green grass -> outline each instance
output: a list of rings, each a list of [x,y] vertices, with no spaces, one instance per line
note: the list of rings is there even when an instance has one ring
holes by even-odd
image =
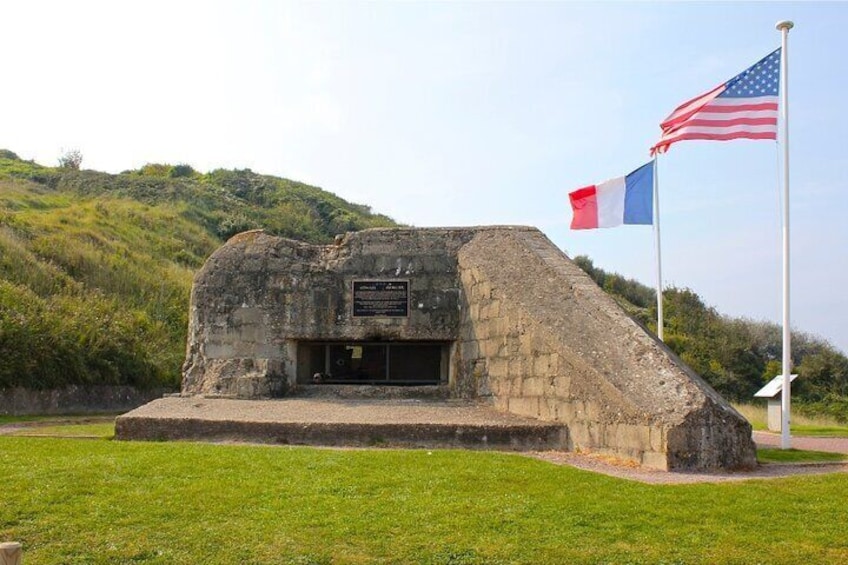
[[[224,240],[241,230],[262,227],[275,234],[317,243],[331,241],[336,234],[371,227],[396,225],[392,220],[313,186],[250,172],[217,170],[203,176],[184,166],[155,165],[117,175],[45,167],[15,158],[12,153],[0,151],[0,354],[0,388],[23,387],[40,390],[92,384],[178,387],[185,348],[192,275]]]
[[[762,448],[757,449],[757,458],[760,463],[802,463],[835,462],[844,461],[848,460],[848,455],[838,453],[815,451],[807,451],[794,449]]]
[[[107,421],[112,420],[123,412],[105,412],[95,414],[85,413],[87,414],[74,413],[47,415],[0,415],[0,425],[23,422],[58,422],[67,423],[70,425],[78,425],[94,419]]]
[[[510,454],[456,451],[342,450],[177,443],[151,443],[0,437],[0,490],[0,539],[23,542],[26,564],[91,563],[224,564],[295,563],[681,563],[848,563],[848,541],[844,534],[844,496],[848,476],[839,474],[736,483],[658,486],[626,481]]]
[[[109,439],[114,437],[115,429],[114,421],[111,423],[80,423],[23,427],[17,430],[8,435],[17,436],[38,436],[61,437],[73,438],[74,437],[81,437]]]
[[[0,415],[0,425],[12,423],[23,422],[30,422],[43,421],[54,417],[50,416],[34,415],[17,416],[7,415]]]
[[[848,426],[820,425],[791,425],[790,428],[793,434],[802,436],[819,437],[848,437]]]
[[[848,425],[841,424],[832,418],[799,414],[797,410],[791,412],[792,423],[790,427],[792,434],[801,436],[822,437],[848,437]],[[765,405],[745,404],[738,404],[734,403],[733,407],[743,415],[751,424],[754,430],[767,432],[766,409]]]

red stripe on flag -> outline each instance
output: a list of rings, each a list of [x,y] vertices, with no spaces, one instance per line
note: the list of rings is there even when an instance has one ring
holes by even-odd
[[[574,191],[568,194],[573,212],[573,218],[571,224],[571,229],[593,229],[598,227],[597,195],[596,185],[591,185]]]
[[[703,133],[690,133],[682,134],[665,139],[657,145],[667,146],[678,141],[687,140],[707,140],[724,141],[738,139],[756,139],[771,140],[776,139],[776,133],[770,132],[743,132],[721,133]]]
[[[701,108],[698,113],[702,112],[711,113],[731,113],[749,111],[777,111],[778,107],[778,103],[776,102],[763,102],[751,104],[741,103],[729,105],[708,104]]]
[[[707,104],[713,100],[726,89],[724,83],[707,93],[692,99],[682,104],[675,109],[660,125],[663,130],[685,121],[698,112]]]
[[[741,118],[725,119],[693,119],[686,122],[685,127],[696,126],[717,127],[719,128],[740,125],[772,125],[776,126],[777,122],[777,117],[752,118],[746,117],[739,117]]]

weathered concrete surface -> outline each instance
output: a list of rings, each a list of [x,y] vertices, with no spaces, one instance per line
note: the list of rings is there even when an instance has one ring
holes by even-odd
[[[182,393],[256,399],[297,393],[297,342],[304,340],[394,342],[409,340],[451,342],[450,369],[446,385],[454,398],[487,399],[499,410],[567,425],[566,448],[607,453],[661,469],[729,469],[755,466],[755,452],[749,424],[665,346],[631,318],[537,229],[522,227],[489,227],[485,228],[377,229],[348,234],[331,246],[312,246],[253,231],[238,235],[213,254],[196,277],[192,296],[188,347]],[[409,279],[410,315],[404,318],[353,318],[351,281],[362,279]]]
[[[283,396],[295,384],[296,340],[447,341],[455,339],[459,326],[461,293],[455,256],[458,248],[474,234],[466,229],[421,230],[413,229],[375,230],[348,234],[336,245],[314,246],[253,231],[237,235],[214,253],[196,276],[191,299],[187,358],[184,367],[183,392],[194,394],[213,394],[247,398]],[[353,318],[351,310],[352,281],[365,278],[409,279],[410,283],[410,314],[408,318]]]
[[[159,398],[168,391],[161,388],[142,390],[128,386],[111,386],[107,385],[87,386],[72,385],[61,389],[33,390],[18,387],[7,389],[0,389],[0,415],[19,415],[119,412],[133,409],[154,399]]]
[[[523,415],[566,422],[569,428],[569,448],[605,452],[650,466],[669,469],[696,469],[754,467],[755,455],[749,423],[657,339],[633,320],[584,273],[536,229],[480,231],[457,255],[467,304],[458,347],[463,353],[459,375],[474,379],[464,387],[492,395],[496,407]]]
[[[438,448],[454,447],[527,451],[559,448],[565,430],[561,424],[520,417],[468,402],[444,401],[307,398],[268,400],[249,400],[170,397],[155,401],[116,419],[116,438],[128,440],[190,440],[245,441],[261,443],[342,446],[392,446]]]

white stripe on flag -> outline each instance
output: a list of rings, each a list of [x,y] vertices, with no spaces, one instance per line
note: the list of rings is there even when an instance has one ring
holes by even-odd
[[[596,186],[596,191],[598,222],[598,227],[613,227],[622,225],[624,216],[626,186],[625,177],[620,177],[603,182]]]

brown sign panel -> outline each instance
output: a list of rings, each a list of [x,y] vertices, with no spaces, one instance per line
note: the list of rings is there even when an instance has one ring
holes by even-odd
[[[409,280],[355,280],[353,284],[353,317],[407,317],[409,313]]]

